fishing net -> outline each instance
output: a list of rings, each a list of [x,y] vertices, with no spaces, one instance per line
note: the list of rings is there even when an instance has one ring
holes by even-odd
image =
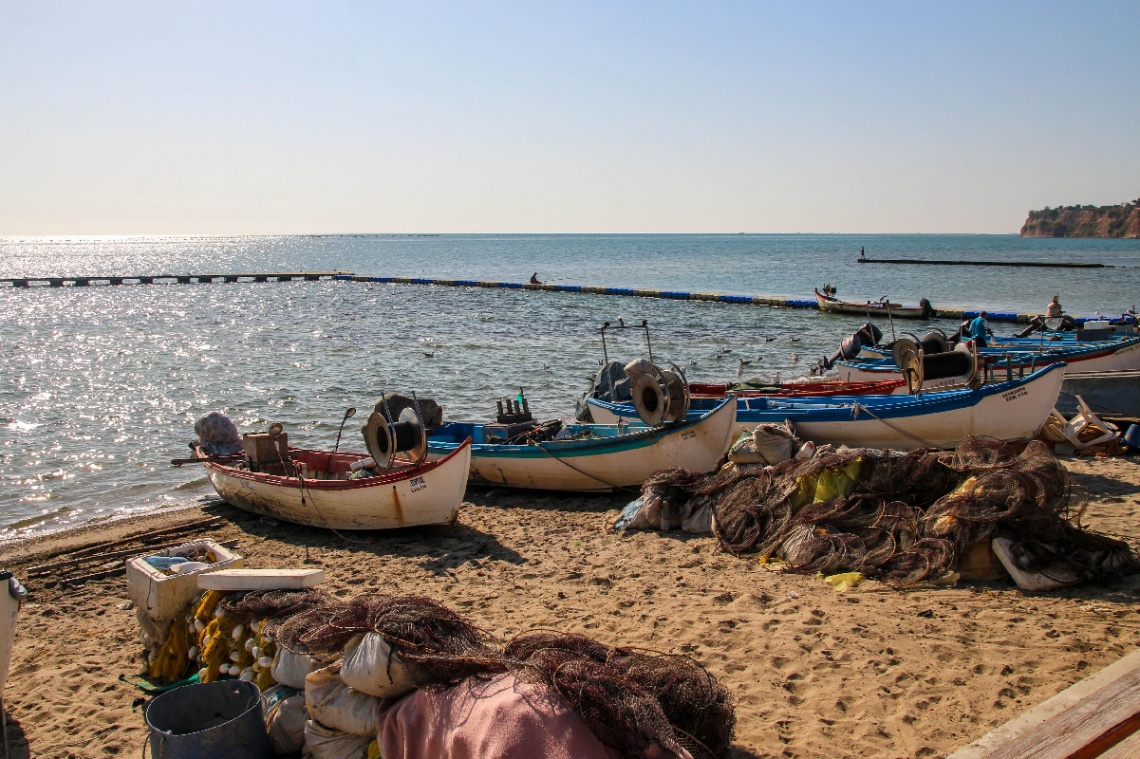
[[[316,608],[336,606],[343,603],[325,591],[317,589],[306,589],[302,590],[261,590],[230,594],[217,605],[226,614],[245,620],[268,620],[267,625],[261,630],[261,634],[270,638],[276,638],[277,629],[292,616]]]
[[[424,597],[365,594],[333,607],[318,607],[289,619],[278,631],[278,641],[290,650],[327,660],[337,657],[356,636],[367,633],[379,633],[408,668],[413,681],[420,686],[453,684],[473,675],[485,675],[505,671],[499,653],[488,642],[485,634],[455,613],[432,600]]]
[[[711,502],[716,518],[713,533],[727,552],[781,556],[790,571],[805,573],[858,571],[899,588],[935,579],[953,570],[972,545],[998,537],[1006,537],[1023,548],[1015,553],[1019,566],[1030,571],[1063,572],[1076,581],[1105,580],[1140,570],[1140,563],[1125,543],[1079,529],[1079,519],[1087,499],[1046,444],[1034,440],[1022,450],[993,438],[967,437],[952,453],[927,449],[901,454],[884,450],[820,447],[809,461],[792,460],[767,469],[731,470],[697,479],[678,469],[661,474],[660,481]]]
[[[626,756],[641,756],[654,744],[676,756],[682,747],[695,757],[714,757],[722,754],[731,743],[735,724],[734,703],[730,693],[705,669],[689,657],[665,655],[608,647],[584,636],[545,631],[522,633],[506,645],[503,654],[521,676],[545,682],[562,695],[603,743]]]

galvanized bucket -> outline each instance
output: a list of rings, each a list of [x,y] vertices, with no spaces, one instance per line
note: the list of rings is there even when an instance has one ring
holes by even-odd
[[[167,692],[154,699],[146,708],[146,720],[150,733],[149,742],[152,759],[216,759],[221,756],[236,759],[270,759],[271,755],[262,709],[261,694],[254,683],[235,680],[187,685]]]

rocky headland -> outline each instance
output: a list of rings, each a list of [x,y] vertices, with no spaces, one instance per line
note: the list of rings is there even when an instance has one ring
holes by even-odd
[[[1107,206],[1065,206],[1029,212],[1027,219],[1020,231],[1021,237],[1083,237],[1106,238],[1140,238],[1140,198],[1129,203]]]

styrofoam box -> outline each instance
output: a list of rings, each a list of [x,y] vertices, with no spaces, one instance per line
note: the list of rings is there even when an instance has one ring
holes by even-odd
[[[155,621],[164,621],[172,619],[200,592],[198,586],[198,575],[223,569],[244,567],[244,558],[209,539],[200,539],[168,549],[129,559],[125,562],[129,596],[136,605]],[[145,560],[147,556],[184,556],[198,548],[213,552],[218,561],[205,568],[184,574],[166,575],[148,564]]]

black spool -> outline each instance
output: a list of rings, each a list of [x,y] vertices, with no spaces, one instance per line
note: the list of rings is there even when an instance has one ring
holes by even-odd
[[[968,353],[957,351],[944,352],[946,353],[928,354],[923,357],[923,371],[925,379],[929,380],[956,377],[970,374],[972,370],[973,359]]]

